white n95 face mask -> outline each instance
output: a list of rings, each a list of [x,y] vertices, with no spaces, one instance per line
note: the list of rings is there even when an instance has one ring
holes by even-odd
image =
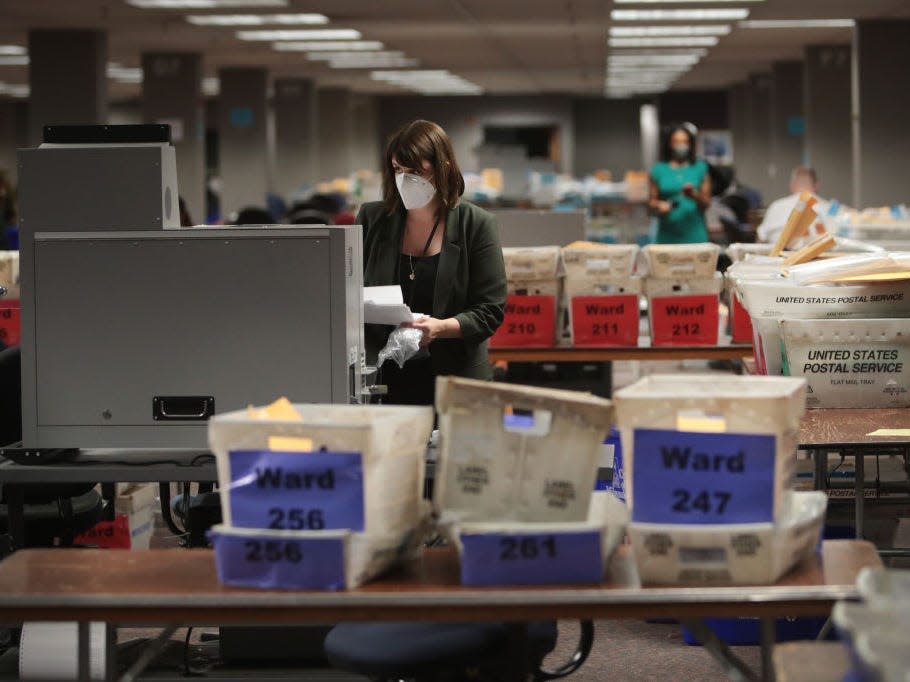
[[[417,175],[408,173],[400,173],[395,176],[395,180],[403,205],[407,210],[423,208],[432,200],[436,193],[435,187],[427,180]]]

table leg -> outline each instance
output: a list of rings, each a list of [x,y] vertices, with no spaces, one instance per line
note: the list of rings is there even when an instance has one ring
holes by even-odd
[[[814,460],[815,468],[814,490],[824,491],[827,487],[827,469],[828,451],[815,448],[809,451]]]
[[[760,620],[760,640],[762,671],[762,678],[763,682],[774,682],[775,676],[773,657],[773,650],[776,643],[776,637],[775,618],[763,617]]]
[[[864,473],[864,452],[861,450],[854,451],[855,467],[855,535],[857,539],[864,539],[864,492],[865,488]]]
[[[117,663],[116,659],[117,633],[117,626],[113,623],[106,623],[104,634],[104,652],[105,680],[109,682],[116,682],[117,678]]]
[[[505,623],[508,634],[507,645],[509,653],[509,668],[507,681],[512,682],[526,682],[531,679],[531,672],[529,664],[529,652],[528,623],[524,622]]]
[[[760,678],[749,666],[736,656],[725,642],[719,638],[709,626],[701,619],[683,619],[682,624],[694,634],[704,647],[721,666],[729,679],[735,682],[759,682]]]
[[[21,549],[25,547],[24,495],[24,488],[20,485],[8,484],[4,486],[7,502],[9,529],[9,533],[12,539],[14,549]]]
[[[87,621],[80,621],[77,626],[78,630],[77,647],[77,658],[78,680],[81,682],[91,682],[91,676],[90,639],[90,633],[91,623]]]

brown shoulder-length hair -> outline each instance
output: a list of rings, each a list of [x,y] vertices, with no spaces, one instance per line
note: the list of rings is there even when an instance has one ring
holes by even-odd
[[[412,169],[421,169],[423,160],[431,164],[433,176],[432,181],[440,195],[442,219],[456,206],[465,189],[464,179],[457,163],[450,139],[442,127],[435,123],[425,120],[416,120],[405,125],[392,135],[387,146],[382,173],[383,200],[389,213],[394,214],[403,208],[395,181],[395,175],[392,164],[393,158],[402,166]]]

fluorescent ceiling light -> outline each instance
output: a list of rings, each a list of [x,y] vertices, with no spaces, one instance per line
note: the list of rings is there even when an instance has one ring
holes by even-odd
[[[200,26],[249,26],[272,25],[319,25],[328,23],[328,17],[322,14],[304,13],[302,14],[281,14],[259,15],[254,14],[232,15],[190,15],[185,18],[189,23]]]
[[[310,40],[358,40],[362,37],[360,32],[352,29],[303,29],[301,30],[267,30],[241,31],[237,32],[237,38],[248,41]]]
[[[128,67],[124,67],[116,63],[108,63],[106,70],[107,77],[122,83],[132,83],[137,84],[143,82],[143,70],[140,68]]]
[[[27,50],[24,46],[14,45],[0,45],[0,55],[17,56],[22,56],[27,54]]]
[[[253,7],[259,8],[264,7],[287,7],[287,0],[127,0],[127,4],[144,9],[207,9]]]
[[[30,88],[28,84],[9,84],[0,82],[0,95],[4,95],[21,98],[28,97],[30,93]]]
[[[204,95],[211,96],[217,96],[220,92],[220,79],[217,77],[207,77],[202,79],[202,91]]]
[[[795,28],[850,28],[855,26],[855,21],[852,19],[809,19],[805,20],[758,20],[742,21],[737,25],[741,28],[750,29],[772,29]]]
[[[28,55],[14,55],[12,56],[0,56],[0,66],[24,66],[28,65],[30,61]]]
[[[730,25],[709,25],[648,26],[630,26],[610,27],[609,35],[615,37],[677,36],[717,36],[730,34],[731,29]]]
[[[377,59],[394,57],[401,58],[405,56],[403,52],[399,51],[382,51],[372,52],[342,51],[333,52],[332,50],[325,52],[316,52],[307,54],[307,59],[311,61],[324,61],[337,60],[349,58],[358,59],[369,59],[373,58]]]
[[[727,2],[734,2],[738,3],[749,2],[761,2],[765,0],[614,0],[614,4],[673,4],[692,3],[707,4]]]
[[[697,46],[708,47],[715,46],[718,42],[718,38],[714,36],[693,36],[691,37],[652,37],[630,38],[611,38],[607,41],[610,47],[674,47]]]
[[[609,58],[620,58],[629,59],[645,57],[668,58],[666,57],[683,58],[700,58],[708,55],[708,50],[704,48],[653,48],[649,49],[624,49],[620,51],[612,51]]]
[[[700,60],[700,56],[652,55],[633,55],[611,54],[608,58],[608,65],[615,65],[644,66],[659,67],[673,67],[682,66],[689,67],[695,64]]]
[[[668,9],[646,10],[611,10],[611,19],[615,21],[733,21],[747,19],[750,10],[744,9],[722,8],[720,9]]]
[[[372,69],[381,68],[409,68],[418,66],[420,62],[416,59],[410,58],[392,58],[383,60],[334,60],[327,62],[330,68],[337,69],[357,69],[368,68]]]
[[[445,70],[399,70],[391,71],[384,70],[370,72],[371,79],[411,89],[424,94],[480,94],[483,90],[478,86]]]
[[[279,51],[365,51],[380,50],[384,47],[383,43],[376,41],[293,41],[289,42],[277,42],[272,45],[273,49]]]

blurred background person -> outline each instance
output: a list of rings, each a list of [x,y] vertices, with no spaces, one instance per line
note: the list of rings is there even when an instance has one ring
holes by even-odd
[[[805,166],[798,166],[791,173],[789,188],[791,193],[787,196],[774,201],[767,207],[762,221],[757,230],[758,239],[764,242],[775,243],[787,222],[789,217],[799,200],[799,195],[803,192],[808,192],[815,196],[819,202],[815,207],[816,213],[823,215],[827,212],[828,204],[817,195],[818,185],[817,174],[813,168]]]
[[[670,128],[665,138],[662,150],[662,160],[653,165],[649,177],[650,190],[648,207],[658,220],[656,241],[660,244],[708,242],[708,234],[704,214],[711,201],[711,183],[707,163],[695,157],[696,143],[696,130],[691,124],[679,124]]]

